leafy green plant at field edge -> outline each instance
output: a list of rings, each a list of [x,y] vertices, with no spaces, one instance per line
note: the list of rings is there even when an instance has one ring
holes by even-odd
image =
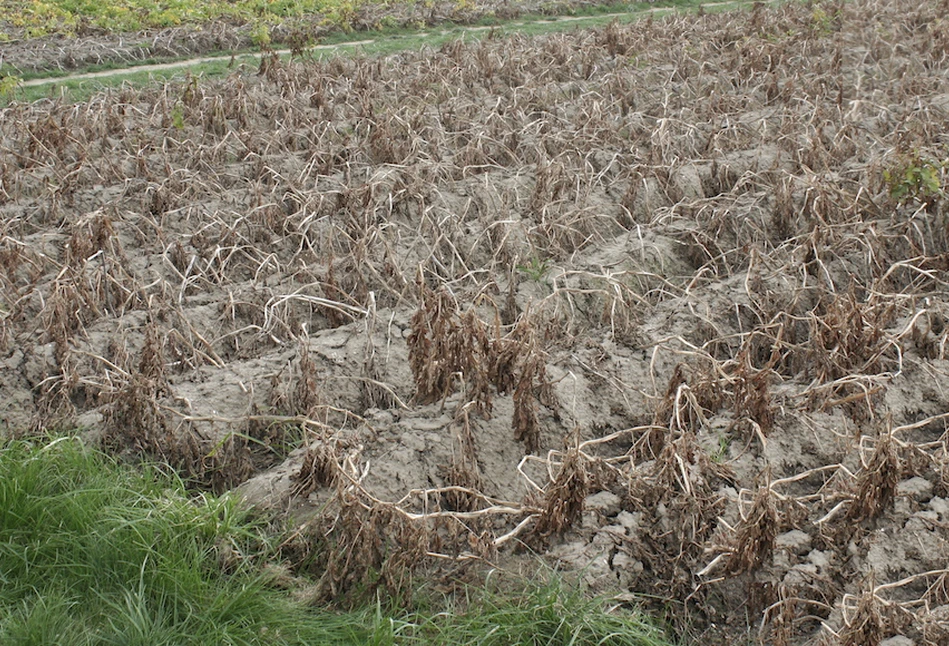
[[[945,196],[944,182],[946,174],[949,169],[949,159],[940,161],[915,154],[900,163],[892,169],[883,170],[883,177],[889,191],[890,196],[902,204],[910,200],[914,200],[922,204],[932,204]]]
[[[6,76],[0,77],[0,98],[5,99],[13,99],[22,82],[20,77],[13,75]]]
[[[272,41],[269,26],[264,23],[259,23],[253,27],[250,33],[253,44],[262,50],[269,50]]]

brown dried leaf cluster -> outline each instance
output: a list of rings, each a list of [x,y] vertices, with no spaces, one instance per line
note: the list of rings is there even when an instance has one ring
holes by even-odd
[[[546,360],[533,318],[523,315],[503,337],[499,320],[491,327],[480,319],[472,308],[461,314],[458,304],[446,290],[436,293],[424,290],[419,308],[411,319],[412,331],[408,339],[409,359],[416,385],[415,399],[420,403],[443,402],[459,388],[463,386],[465,405],[470,402],[482,416],[490,416],[493,396],[513,393],[514,412],[512,422],[515,440],[523,442],[529,454],[540,449],[541,428],[538,412],[539,405],[555,406],[546,366]]]

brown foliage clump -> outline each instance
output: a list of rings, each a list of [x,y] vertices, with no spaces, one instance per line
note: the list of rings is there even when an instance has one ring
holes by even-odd
[[[113,451],[131,450],[138,455],[143,455],[169,462],[175,441],[166,413],[159,404],[170,392],[165,372],[165,362],[159,327],[153,322],[149,322],[145,330],[145,337],[136,365],[128,355],[124,347],[116,345],[114,351],[116,361],[130,365],[123,384],[103,393],[102,397],[105,401],[105,430],[102,441],[105,446]]]
[[[272,377],[269,404],[274,413],[293,417],[300,416],[315,420],[321,423],[326,423],[327,415],[325,397],[317,365],[311,356],[307,342],[303,340],[298,344],[297,361]]]
[[[775,540],[780,528],[780,517],[774,494],[768,486],[758,488],[747,511],[741,509],[741,521],[735,529],[735,548],[728,561],[726,568],[727,574],[737,574],[757,570],[766,564],[773,553]]]
[[[466,512],[476,509],[480,501],[472,493],[483,489],[483,480],[478,461],[478,452],[471,418],[467,408],[463,407],[459,411],[452,425],[454,432],[455,447],[450,464],[444,470],[444,477],[450,487],[443,497],[443,504],[446,509]]]
[[[429,553],[440,546],[440,541],[430,521],[409,519],[396,505],[381,503],[366,504],[353,494],[343,494],[340,499],[342,504],[336,516],[320,518],[320,525],[305,526],[283,544],[282,550],[300,569],[310,571],[317,576],[320,599],[346,603],[364,602],[382,591],[395,602],[407,603],[412,593],[411,579],[415,570],[429,559]]]
[[[483,416],[491,415],[493,393],[503,395],[513,389],[514,413],[512,423],[515,439],[524,443],[527,452],[532,453],[540,449],[541,426],[538,415],[538,405],[553,407],[555,402],[546,367],[546,356],[541,348],[536,326],[532,317],[526,314],[517,320],[508,334],[502,336],[500,322],[496,320],[493,331],[470,309],[462,314],[452,296],[445,291],[433,292],[423,288],[419,307],[412,319],[412,331],[408,339],[410,363],[416,383],[416,400],[423,404],[443,401],[461,386],[466,387],[465,402],[470,402]]]
[[[857,476],[853,501],[848,509],[846,516],[849,520],[856,521],[866,519],[873,520],[880,516],[894,501],[898,484],[901,478],[902,464],[898,451],[897,443],[890,433],[884,433],[877,438],[871,456]]]
[[[859,596],[850,616],[845,618],[845,628],[839,636],[839,646],[877,646],[887,635],[887,623],[884,615],[882,601],[870,590],[865,590]]]
[[[911,610],[912,604],[903,605],[884,598],[880,592],[889,585],[875,585],[875,578],[872,572],[862,583],[860,592],[855,595],[845,594],[840,603],[843,625],[835,636],[839,646],[877,646],[886,638],[895,634],[905,634],[905,629],[920,620]]]
[[[293,496],[305,496],[322,487],[329,487],[336,484],[339,476],[338,472],[339,468],[338,463],[339,458],[337,445],[328,441],[318,440],[308,446],[299,469],[293,476],[294,484],[291,490]]]
[[[537,520],[534,530],[537,535],[545,537],[561,533],[575,524],[579,519],[583,511],[583,504],[593,480],[578,448],[567,450],[557,477],[546,489],[540,504],[541,512]]]
[[[751,362],[750,351],[745,346],[739,353],[736,359],[736,367],[734,377],[734,411],[737,419],[747,419],[755,423],[766,436],[774,422],[774,407],[771,400],[770,383],[772,372],[770,365],[762,369],[755,369]]]
[[[534,453],[540,449],[541,439],[541,427],[538,416],[539,403],[553,408],[555,402],[546,370],[546,364],[542,355],[536,345],[536,341],[532,333],[526,345],[526,358],[522,360],[519,376],[513,393],[514,409],[513,425],[515,440],[523,442],[528,453]]]
[[[481,410],[489,413],[491,404],[486,381],[488,369],[485,365],[488,345],[484,325],[470,312],[461,316],[455,300],[445,289],[434,293],[424,288],[419,306],[411,321],[412,331],[408,340],[410,351],[409,358],[416,384],[416,399],[421,403],[430,403],[445,399],[455,391],[459,383],[471,383],[472,400],[476,402]]]
[[[822,314],[810,316],[810,346],[809,362],[814,368],[814,376],[821,381],[830,381],[854,374],[875,374],[883,370],[886,363],[883,352],[886,348],[886,327],[894,317],[894,305],[872,294],[863,299],[858,298],[856,288],[852,286],[847,292],[836,294],[831,302],[827,304]]]
[[[105,431],[103,437],[103,445],[114,452],[130,448],[137,454],[167,460],[174,438],[165,415],[158,404],[161,393],[161,385],[139,373],[129,375],[128,381],[115,391],[107,395],[108,402],[105,411]]]

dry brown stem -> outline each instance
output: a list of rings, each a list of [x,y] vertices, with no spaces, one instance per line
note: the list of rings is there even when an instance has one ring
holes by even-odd
[[[781,528],[781,520],[777,505],[769,483],[758,488],[751,500],[749,509],[745,510],[741,507],[742,495],[749,493],[743,490],[739,495],[741,520],[735,529],[735,547],[726,566],[726,573],[738,574],[756,570],[763,566],[770,560],[774,547],[775,539]]]
[[[873,451],[861,470],[857,475],[853,500],[847,511],[846,518],[851,521],[872,520],[880,516],[892,503],[895,498],[896,488],[901,478],[902,465],[892,433],[888,432],[878,436],[873,444]]]
[[[561,533],[578,521],[583,511],[583,503],[593,483],[589,469],[578,448],[567,449],[563,457],[559,472],[545,490],[540,505],[541,511],[533,531],[538,535],[545,538]]]

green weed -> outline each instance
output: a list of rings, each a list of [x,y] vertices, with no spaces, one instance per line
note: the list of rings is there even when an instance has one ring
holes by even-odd
[[[718,446],[716,451],[711,456],[713,462],[721,464],[727,461],[732,441],[732,438],[726,434],[723,433],[718,436]]]
[[[251,31],[251,40],[255,46],[263,50],[269,49],[272,41],[269,26],[263,23],[255,26]]]
[[[0,99],[13,99],[22,81],[20,77],[12,75],[0,77]]]
[[[549,260],[536,257],[533,257],[525,263],[517,266],[517,270],[522,274],[531,280],[536,282],[540,282],[549,269]]]
[[[170,114],[172,126],[177,129],[180,130],[185,127],[184,114],[184,108],[182,103],[178,102],[171,110]]]
[[[949,160],[939,160],[913,155],[892,169],[883,171],[884,181],[888,188],[890,196],[902,204],[913,201],[923,204],[932,204],[945,196],[944,186],[949,165]]]

